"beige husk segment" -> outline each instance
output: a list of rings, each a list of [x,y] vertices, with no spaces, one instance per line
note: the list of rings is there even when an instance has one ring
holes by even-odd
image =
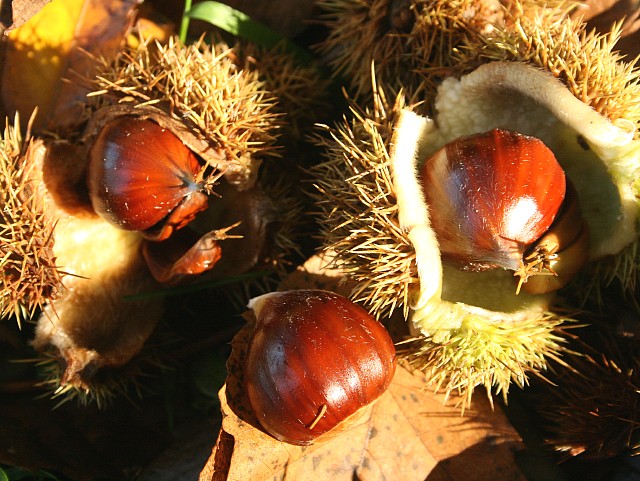
[[[321,134],[319,143],[325,150],[327,160],[314,169],[317,191],[314,196],[323,220],[321,229],[325,247],[336,253],[331,266],[341,268],[353,286],[352,298],[365,304],[380,318],[400,308],[416,336],[404,349],[405,360],[425,372],[433,387],[462,394],[461,405],[467,405],[476,386],[506,395],[511,383],[525,385],[530,375],[544,371],[550,358],[559,359],[564,343],[561,331],[567,311],[554,307],[555,295],[515,294],[513,273],[507,271],[467,272],[442,264],[435,237],[429,226],[429,212],[419,191],[416,175],[418,163],[454,138],[501,127],[541,138],[552,150],[577,189],[584,217],[592,233],[589,267],[607,264],[607,279],[617,276],[635,280],[637,261],[621,261],[636,252],[638,212],[637,199],[640,156],[637,127],[640,121],[639,72],[613,53],[617,32],[602,36],[585,33],[584,26],[573,21],[560,22],[568,10],[567,4],[545,9],[516,1],[490,29],[473,30],[462,24],[455,45],[431,45],[441,55],[413,71],[411,80],[399,89],[395,78],[388,78],[387,63],[372,65],[366,80],[374,79],[370,107],[353,106],[347,119]],[[335,28],[325,49],[336,48],[350,36],[339,12],[363,7],[354,1],[334,1],[330,27]],[[435,79],[440,79],[434,96],[422,97]],[[354,35],[374,27],[362,24]],[[438,65],[440,57],[457,60]],[[431,2],[432,8],[439,9],[442,2]],[[356,86],[365,80],[351,79]],[[443,40],[434,34],[434,43]]]

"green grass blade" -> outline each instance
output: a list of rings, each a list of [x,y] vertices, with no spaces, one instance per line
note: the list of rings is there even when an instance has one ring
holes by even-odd
[[[213,1],[205,1],[196,4],[191,8],[185,11],[184,16],[189,19],[194,19],[204,21],[238,37],[248,40],[262,47],[271,48],[282,43],[289,52],[298,56],[300,60],[309,61],[313,58],[309,52],[285,37],[259,22],[254,20],[246,14],[224,4]]]
[[[182,44],[186,44],[187,35],[189,23],[189,17],[185,13],[191,9],[192,0],[185,0],[185,3],[183,15],[181,21],[179,33],[179,37]]]

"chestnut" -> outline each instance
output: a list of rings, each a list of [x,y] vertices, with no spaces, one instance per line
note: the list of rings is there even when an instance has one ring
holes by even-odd
[[[534,275],[559,276],[552,266],[553,261],[580,236],[580,245],[584,247],[586,233],[575,193],[553,153],[542,141],[534,137],[502,129],[494,130],[457,139],[443,147],[425,161],[420,169],[423,192],[430,209],[432,225],[438,239],[442,258],[467,270],[477,271],[496,268],[512,270],[519,279],[517,291]],[[562,270],[571,278],[586,260],[586,249],[580,249],[585,255],[572,255],[572,268]],[[563,278],[560,282],[538,283],[532,289],[537,292],[555,289],[569,281]],[[566,194],[570,189],[571,194],[564,209]]]
[[[100,132],[90,150],[88,172],[88,188],[94,210],[109,222],[123,229],[141,231],[145,236],[154,240],[165,240],[175,230],[185,226],[201,211],[207,208],[207,197],[204,184],[199,178],[202,168],[192,151],[171,132],[153,121],[129,116],[123,116],[106,124]]]
[[[248,306],[253,312],[256,325],[250,341],[245,374],[246,389],[253,410],[263,428],[278,440],[298,445],[309,445],[319,436],[333,429],[332,434],[350,426],[356,412],[381,396],[391,382],[396,366],[395,347],[386,329],[363,308],[343,296],[329,291],[309,289],[270,293],[252,299]]]

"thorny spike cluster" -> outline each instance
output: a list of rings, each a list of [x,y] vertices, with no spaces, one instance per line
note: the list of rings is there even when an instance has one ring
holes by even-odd
[[[256,72],[277,100],[274,110],[283,115],[287,125],[280,132],[285,141],[295,141],[307,135],[308,131],[312,129],[314,124],[322,120],[318,116],[330,111],[327,91],[330,81],[318,65],[312,62],[308,64],[299,61],[285,50],[284,45],[279,44],[273,49],[262,48],[247,42],[242,42],[235,48],[243,69]]]
[[[186,46],[172,38],[166,45],[144,41],[122,50],[115,59],[95,59],[96,77],[87,79],[93,86],[82,119],[74,126],[60,126],[57,138],[38,140],[38,155],[25,155],[32,142],[23,146],[18,131],[8,126],[1,154],[3,208],[0,254],[3,275],[0,303],[2,318],[14,314],[19,321],[39,315],[33,345],[40,354],[40,367],[46,378],[45,383],[63,403],[74,397],[82,403],[95,402],[102,406],[119,393],[126,393],[128,383],[134,382],[146,351],[153,351],[154,343],[149,339],[162,315],[162,302],[157,299],[122,300],[146,290],[157,289],[160,278],[153,279],[145,266],[160,266],[178,282],[190,282],[201,273],[179,271],[176,277],[170,263],[190,262],[214,240],[226,239],[215,277],[235,276],[252,269],[273,273],[267,280],[245,281],[228,289],[227,297],[242,296],[241,303],[274,283],[298,254],[301,203],[282,164],[274,160],[284,148],[279,142],[282,131],[295,140],[289,125],[306,119],[319,104],[326,81],[321,81],[316,67],[297,68],[293,58],[274,52],[263,53],[248,48],[241,51],[220,41],[209,45],[202,41]],[[166,158],[166,171],[197,176],[187,187],[201,189],[195,195],[211,195],[211,207],[198,219],[189,217],[203,210],[186,208],[189,230],[179,223],[176,232],[191,231],[172,244],[157,241],[152,235],[175,211],[150,228],[105,217],[121,202],[112,198],[99,209],[93,209],[86,196],[93,202],[107,184],[96,165],[111,162],[132,169],[129,175],[121,171],[108,182],[116,182],[118,195],[139,195],[130,189],[131,179],[142,179],[160,190],[159,182],[170,175],[159,172],[147,176],[135,169]],[[149,164],[145,158],[144,142],[154,142],[142,133],[138,145],[121,155],[115,134],[94,150],[101,133],[114,129],[118,134],[127,130],[119,125],[138,125],[172,145]],[[312,98],[278,102],[287,85],[300,92],[302,85],[314,92]],[[179,251],[196,237],[201,239],[181,258],[153,264],[172,249]],[[263,62],[281,66],[284,73],[295,75],[285,80],[262,72]],[[192,152],[175,172],[171,156],[177,153]],[[93,166],[93,187],[85,185],[85,165]],[[153,197],[141,195],[136,200],[153,210]],[[213,263],[213,257],[203,259],[203,269]],[[73,199],[73,206],[60,203],[64,199]],[[73,172],[75,180],[67,179],[64,172]]]
[[[278,125],[278,116],[273,110],[275,99],[267,90],[257,71],[241,70],[235,62],[233,50],[222,43],[207,45],[202,41],[186,47],[173,39],[166,45],[150,45],[148,41],[140,43],[135,49],[122,51],[113,62],[104,60],[96,80],[97,88],[90,98],[97,108],[116,102],[123,105],[134,103],[136,109],[142,109],[146,106],[159,106],[200,132],[213,151],[212,157],[202,156],[213,168],[217,166],[216,159],[230,163],[226,168],[237,172],[238,182],[245,182],[253,173],[254,154],[271,154],[276,139],[275,130]]]
[[[356,301],[363,302],[378,316],[383,317],[390,314],[397,308],[402,307],[405,317],[408,316],[411,288],[417,281],[415,270],[415,253],[406,234],[397,224],[397,207],[393,191],[388,152],[393,126],[404,103],[400,96],[394,105],[389,107],[383,92],[379,91],[375,98],[375,108],[362,112],[355,104],[352,109],[354,119],[350,122],[346,120],[336,129],[327,130],[330,136],[320,134],[317,139],[320,145],[327,150],[327,160],[311,170],[318,192],[314,198],[323,218],[333,219],[330,223],[321,223],[320,234],[329,250],[339,252],[340,256],[333,259],[334,265],[342,269],[357,286],[353,296]]]
[[[61,285],[61,274],[56,265],[53,249],[55,221],[45,213],[44,199],[35,171],[38,167],[25,156],[26,151],[33,145],[31,139],[23,140],[20,133],[18,119],[14,127],[7,122],[0,144],[0,192],[2,211],[0,218],[0,261],[2,268],[0,283],[0,318],[14,316],[20,322],[33,316],[55,293]]]
[[[339,253],[333,260],[333,266],[340,268],[356,286],[351,294],[354,299],[363,303],[380,318],[390,316],[397,309],[402,309],[405,318],[409,317],[413,289],[420,281],[416,268],[416,254],[408,235],[398,224],[398,208],[393,186],[389,152],[393,127],[404,104],[400,96],[390,106],[383,92],[378,89],[373,110],[363,111],[352,105],[353,120],[330,130],[330,136],[320,136],[317,141],[327,150],[327,160],[312,169],[318,192],[314,197],[323,218],[332,220],[323,224],[321,231],[327,251]],[[425,372],[430,385],[449,394],[456,393],[462,396],[460,401],[463,409],[470,404],[475,386],[483,386],[491,399],[491,392],[497,392],[506,397],[511,382],[524,387],[531,371],[543,371],[546,365],[545,357],[555,358],[562,350],[563,339],[554,332],[567,319],[549,312],[525,322],[499,324],[460,313],[461,327],[452,332],[445,343],[419,337],[401,346],[399,354],[412,366]]]
[[[419,255],[409,231],[415,224],[404,224],[399,206],[394,147],[406,145],[397,132],[406,130],[410,142],[415,142],[415,150],[399,148],[405,157],[415,155],[416,164],[456,138],[498,128],[511,129],[536,137],[535,125],[554,121],[552,110],[529,115],[533,123],[518,119],[519,112],[506,112],[503,118],[516,122],[522,130],[501,122],[499,113],[492,117],[492,95],[515,95],[519,86],[492,89],[492,75],[487,74],[482,85],[472,83],[484,74],[465,79],[489,64],[524,66],[532,73],[543,71],[549,87],[586,115],[598,116],[606,130],[611,128],[611,147],[586,129],[583,135],[564,127],[549,134],[542,132],[571,181],[579,181],[578,192],[584,218],[595,238],[592,251],[579,236],[583,257],[592,256],[590,293],[594,283],[620,278],[625,289],[631,288],[637,276],[637,239],[631,234],[637,213],[638,146],[632,137],[638,138],[640,71],[614,51],[620,27],[607,34],[587,33],[585,23],[567,18],[577,3],[560,1],[540,7],[539,2],[509,2],[502,7],[486,2],[470,16],[469,2],[453,2],[324,0],[322,4],[329,36],[318,48],[336,74],[344,78],[355,100],[346,119],[319,135],[318,144],[325,150],[326,160],[312,169],[317,191],[313,196],[322,218],[321,237],[334,266],[341,269],[354,285],[351,297],[366,304],[377,316],[384,317],[399,309],[413,324],[417,336],[404,352],[409,363],[424,371],[432,384],[447,393],[459,392],[464,408],[477,384],[506,395],[510,382],[525,386],[530,374],[546,370],[546,358],[555,359],[564,351],[562,331],[566,310],[552,310],[552,295],[507,295],[504,301],[472,293],[474,284],[482,285],[487,279],[445,266],[442,277],[427,262],[440,257],[439,248],[427,247],[432,257]],[[597,193],[587,192],[591,171],[605,172],[603,185],[612,185],[612,196],[598,204]],[[604,201],[617,219],[625,219],[608,238],[600,226],[603,219],[593,216]],[[553,278],[562,252],[550,245],[550,256],[541,262]],[[405,112],[423,114],[424,125],[398,126]],[[607,259],[598,263],[595,249],[610,246]],[[496,291],[514,286],[508,281],[495,284]],[[473,111],[473,95],[480,97],[477,112]],[[423,231],[431,231],[428,214]],[[585,156],[591,164],[574,161]],[[415,296],[418,289],[431,294]],[[480,127],[486,113],[490,120]],[[459,121],[451,133],[446,129]]]
[[[498,0],[456,0],[447,2],[430,0],[369,0],[356,2],[352,0],[321,0],[318,5],[323,13],[323,22],[329,27],[329,36],[318,47],[318,51],[326,58],[334,73],[345,79],[350,86],[352,95],[360,101],[367,101],[372,92],[371,66],[374,65],[378,82],[386,86],[389,93],[397,93],[401,90],[412,100],[428,99],[433,96],[441,79],[455,71],[457,63],[455,52],[468,44],[468,37],[489,35],[497,27],[504,24],[509,12]],[[547,15],[563,19],[577,2],[561,0],[545,2]],[[518,8],[521,15],[527,15],[539,9],[539,2],[532,0],[524,0],[520,2],[507,2],[509,8]]]
[[[472,316],[465,318],[463,327],[453,333],[446,344],[418,338],[408,341],[404,348],[404,355],[409,365],[424,372],[430,386],[437,390],[443,390],[447,396],[451,394],[462,396],[459,402],[463,410],[471,404],[475,386],[483,386],[491,403],[494,394],[501,394],[505,401],[511,382],[522,389],[529,384],[529,377],[532,372],[542,372],[546,370],[548,359],[559,359],[564,351],[565,341],[561,335],[560,327],[568,320],[555,314],[548,313],[546,317],[533,319],[514,325],[492,325],[482,322]],[[526,342],[521,341],[526,336]]]
[[[636,339],[616,338],[608,332],[595,342],[597,349],[580,342],[571,346],[578,354],[566,360],[566,364],[554,366],[551,377],[552,385],[544,385],[539,392],[539,410],[550,433],[548,442],[557,450],[571,456],[583,455],[590,459],[613,457],[621,453],[640,454],[640,441],[638,437],[640,413],[637,401],[640,378],[640,355]]]
[[[509,20],[509,26],[497,26],[490,36],[470,35],[466,46],[453,53],[458,73],[465,73],[479,64],[494,61],[514,61],[530,63],[552,73],[563,81],[573,95],[613,121],[626,119],[636,124],[640,124],[640,104],[636,101],[640,94],[640,72],[632,61],[618,52],[616,46],[621,34],[621,24],[614,24],[610,32],[605,33],[589,30],[584,22],[558,15],[550,16],[545,8],[532,15],[514,15]]]

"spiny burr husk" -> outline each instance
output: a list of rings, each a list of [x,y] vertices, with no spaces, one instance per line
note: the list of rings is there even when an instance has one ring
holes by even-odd
[[[541,9],[534,15],[512,15],[508,26],[497,28],[490,35],[473,37],[469,44],[455,53],[459,73],[468,72],[483,63],[495,61],[514,61],[528,63],[551,73],[562,81],[575,97],[614,122],[627,124],[637,138],[640,134],[637,128],[640,123],[640,71],[632,59],[626,59],[615,50],[621,34],[621,25],[614,24],[610,32],[600,33],[588,31],[586,25],[578,20],[563,17],[551,18]],[[588,297],[595,299],[601,297],[601,290],[615,280],[623,291],[632,292],[637,283],[638,269],[638,256],[637,240],[625,248],[617,251],[615,256],[610,256],[592,264],[579,277],[579,282],[571,292],[585,304]],[[626,176],[633,175],[634,161],[628,157],[610,167],[615,171],[613,175],[618,176],[621,170]],[[637,193],[640,188],[636,177],[632,187]]]
[[[640,74],[634,59],[626,58],[616,50],[621,34],[621,24],[614,24],[609,32],[600,33],[587,29],[587,25],[578,19],[569,18],[554,9],[537,9],[526,15],[517,10],[509,15],[507,24],[497,26],[487,35],[472,34],[467,37],[467,44],[451,53],[456,69],[450,73],[458,75],[468,73],[482,64],[495,61],[511,61],[527,63],[549,72],[561,80],[573,95],[612,121],[624,119],[637,124],[640,120],[640,105],[637,101],[640,90]]]
[[[102,61],[95,83],[96,91],[90,95],[89,110],[92,114],[82,140],[89,147],[96,132],[107,122],[122,115],[133,115],[149,119],[172,132],[205,163],[205,182],[212,193],[208,209],[191,225],[203,236],[213,229],[229,234],[220,243],[223,247],[222,259],[209,273],[216,278],[243,273],[250,269],[269,266],[277,271],[285,267],[288,257],[296,253],[296,232],[302,210],[296,189],[280,187],[297,180],[295,173],[298,153],[291,153],[288,142],[295,136],[299,142],[298,126],[310,122],[305,116],[320,107],[324,85],[316,67],[298,67],[291,56],[279,50],[267,51],[248,44],[239,44],[233,47],[216,38],[209,46],[202,40],[186,47],[173,37],[165,44],[142,41],[110,62]],[[292,95],[310,90],[314,93],[292,99]],[[282,131],[290,136],[282,142]]]
[[[26,186],[37,186],[42,200],[41,214],[51,220],[50,259],[59,276],[59,284],[29,319],[36,320],[34,347],[42,356],[59,363],[57,385],[67,397],[80,390],[91,397],[92,380],[101,369],[119,368],[125,365],[139,353],[162,315],[162,303],[155,300],[127,300],[126,296],[152,289],[156,285],[143,263],[139,251],[141,239],[139,234],[115,228],[99,217],[92,210],[83,187],[83,165],[75,150],[65,142],[44,140],[31,143],[29,161],[33,167],[31,180]],[[44,262],[48,259],[44,255],[35,262]]]
[[[240,42],[234,46],[234,50],[243,69],[256,72],[267,88],[276,98],[275,112],[283,115],[283,124],[280,130],[282,137],[278,143],[283,144],[287,153],[305,138],[308,132],[315,123],[328,119],[332,111],[328,95],[330,80],[317,61],[299,59],[287,50],[284,44],[279,44],[270,49],[264,48],[248,42]]]
[[[637,280],[637,207],[639,155],[638,136],[640,75],[638,69],[615,53],[618,28],[607,34],[587,33],[583,23],[565,19],[575,3],[559,2],[542,7],[531,2],[507,2],[487,28],[469,28],[468,23],[449,24],[450,37],[433,35],[429,50],[439,55],[429,56],[417,40],[407,79],[390,76],[384,67],[402,62],[401,49],[363,76],[351,72],[350,84],[365,85],[373,75],[378,83],[395,96],[398,91],[411,102],[423,102],[403,111],[403,105],[391,106],[382,100],[373,82],[374,109],[365,112],[355,107],[351,121],[330,131],[333,139],[323,141],[330,160],[321,167],[318,202],[325,217],[336,218],[324,229],[326,244],[335,247],[340,262],[357,282],[354,295],[382,314],[401,306],[421,335],[408,351],[411,362],[429,373],[437,386],[469,394],[476,383],[506,391],[511,380],[523,384],[528,373],[545,369],[544,357],[556,357],[562,340],[553,332],[564,316],[548,311],[554,296],[511,296],[498,279],[484,273],[462,273],[441,263],[427,215],[411,198],[416,189],[397,188],[397,177],[412,178],[412,160],[424,158],[453,139],[498,127],[510,129],[538,137],[551,147],[570,179],[577,184],[581,206],[592,233],[589,264],[578,276],[588,280],[585,292],[597,292],[594,285],[618,278],[629,292]],[[382,2],[376,3],[380,16],[359,17],[360,25],[344,26],[353,19],[343,15],[349,8],[362,14],[360,2],[325,2],[335,9],[328,44],[343,61],[353,52],[347,39],[386,28]],[[416,18],[433,14],[455,2],[409,2]],[[527,342],[518,341],[519,327],[529,325],[536,334]],[[401,36],[380,34],[382,45],[399,44]],[[474,285],[490,286],[479,296]],[[476,342],[478,329],[488,339]],[[541,357],[531,355],[539,344]],[[446,300],[431,305],[428,299]],[[357,94],[368,89],[355,87]],[[405,230],[414,231],[410,239]]]
[[[127,301],[124,297],[155,286],[139,255],[140,235],[112,227],[93,213],[82,189],[83,169],[74,149],[65,144],[41,139],[32,139],[22,147],[18,131],[7,126],[2,162],[4,206],[3,211],[3,235],[11,236],[2,242],[3,294],[3,315],[14,314],[21,320],[37,321],[34,348],[53,363],[57,363],[57,385],[66,397],[81,391],[91,397],[92,380],[99,370],[124,366],[139,352],[160,318],[162,305],[156,301]]]
[[[47,203],[40,181],[39,166],[33,153],[41,142],[32,138],[23,139],[20,130],[18,118],[13,126],[6,120],[3,137],[0,141],[0,194],[2,207],[0,217],[0,267],[2,272],[0,280],[0,318],[14,317],[18,323],[30,318],[60,290],[62,274],[57,266],[53,249],[54,239],[55,218],[47,209]]]
[[[267,156],[274,154],[273,148],[279,126],[278,116],[273,110],[275,99],[255,72],[240,68],[235,62],[232,49],[222,41],[207,46],[203,40],[187,47],[172,36],[166,44],[142,41],[134,47],[123,50],[113,61],[99,60],[94,91],[89,98],[90,122],[85,132],[84,142],[90,144],[92,138],[107,121],[122,115],[135,115],[152,120],[171,131],[210,167],[212,172],[223,172],[225,180],[241,189],[249,188],[254,184],[261,161]]]
[[[107,223],[93,212],[85,180],[88,152],[96,135],[106,123],[126,115],[149,119],[172,132],[203,161],[216,205],[189,225],[205,236],[217,229],[225,255],[213,277],[225,277],[255,269],[282,270],[289,260],[288,256],[297,249],[294,230],[301,211],[298,201],[290,196],[277,173],[276,136],[283,114],[275,112],[273,95],[266,89],[258,71],[250,71],[237,65],[237,55],[225,44],[184,46],[172,39],[165,45],[143,42],[121,53],[114,62],[99,60],[99,75],[86,109],[87,117],[79,121],[78,132],[57,132],[65,139],[42,143],[38,170],[49,206],[46,213],[56,219],[53,257],[64,273],[60,287],[48,301],[39,317],[34,345],[53,374],[46,383],[56,388],[54,395],[66,398],[76,396],[82,401],[107,399],[119,384],[114,373],[128,371],[129,365],[140,353],[162,315],[162,301],[137,296],[142,292],[158,288],[141,255],[142,237],[139,232],[122,230]],[[52,358],[59,364],[52,367]]]
[[[393,132],[405,107],[403,99],[399,96],[392,105],[380,91],[372,110],[362,111],[353,106],[353,117],[317,138],[327,153],[327,160],[313,169],[317,192],[313,194],[322,219],[320,235],[326,248],[335,252],[331,265],[340,269],[354,286],[351,297],[365,305],[381,318],[401,309],[407,319],[414,316],[416,293],[424,279],[430,289],[444,282],[445,292],[430,304],[433,308],[428,317],[433,331],[416,329],[416,338],[399,349],[400,355],[411,365],[426,372],[431,385],[446,392],[460,394],[463,409],[469,404],[475,387],[482,384],[490,395],[494,389],[506,395],[510,384],[526,385],[529,374],[545,369],[545,356],[556,357],[561,350],[562,340],[556,331],[565,317],[548,312],[549,296],[515,295],[511,279],[492,279],[484,274],[478,284],[490,282],[487,293],[496,293],[479,305],[469,286],[476,282],[474,275],[468,283],[455,268],[442,271],[438,252],[432,251],[434,264],[425,269],[423,253],[417,252],[412,237],[399,221],[398,191],[392,170],[390,150]],[[423,234],[438,248],[433,233],[423,229]],[[460,299],[457,286],[470,297]]]
[[[353,107],[352,118],[335,128],[320,143],[326,148],[328,161],[316,168],[317,203],[322,212],[324,244],[338,253],[336,263],[357,283],[352,295],[367,304],[379,315],[385,315],[401,306],[419,339],[407,353],[411,363],[429,373],[431,382],[449,392],[456,391],[465,395],[463,402],[469,401],[475,385],[481,384],[490,392],[493,388],[506,394],[510,383],[526,384],[528,375],[545,369],[545,357],[557,357],[563,341],[556,331],[565,317],[551,309],[554,294],[515,294],[509,271],[466,272],[442,263],[436,237],[430,225],[428,207],[424,201],[416,175],[416,165],[455,138],[500,127],[539,137],[550,147],[578,191],[584,218],[593,232],[589,253],[590,261],[624,252],[625,247],[636,241],[638,209],[635,184],[640,164],[640,146],[634,138],[637,123],[623,118],[613,122],[574,97],[568,89],[552,75],[522,62],[494,62],[482,65],[461,79],[447,77],[440,87],[434,103],[437,113],[434,119],[415,114],[400,97],[391,105],[380,92],[375,97],[374,108],[366,111]]]
[[[501,2],[493,0],[457,0],[453,1],[431,0],[322,0],[318,3],[322,13],[321,21],[328,29],[329,35],[316,47],[335,75],[344,80],[349,87],[352,96],[362,102],[370,101],[372,90],[372,67],[378,82],[386,87],[390,96],[403,90],[409,98],[416,100],[430,99],[434,93],[440,80],[455,71],[457,60],[452,54],[469,43],[469,38],[490,34],[495,28],[505,25],[514,10],[520,15],[531,15],[540,8],[539,2],[528,0],[512,2]],[[556,0],[545,3],[546,11],[564,17],[576,2]]]
[[[118,399],[140,400],[150,388],[143,380],[159,370],[166,368],[160,359],[159,350],[163,341],[157,341],[159,326],[147,341],[141,351],[123,366],[115,367],[95,364],[87,368],[85,372],[80,375],[76,373],[74,382],[69,377],[69,366],[66,359],[61,359],[61,353],[57,346],[49,344],[42,347],[33,361],[39,378],[39,384],[51,399],[57,401],[56,407],[69,402],[74,402],[81,406],[87,406],[94,403],[99,409],[107,408]]]
[[[542,385],[542,391],[535,399],[534,409],[541,414],[548,432],[548,444],[558,451],[570,456],[578,456],[588,459],[609,458],[627,454],[636,455],[640,453],[640,409],[637,401],[640,388],[640,351],[637,340],[616,336],[606,328],[598,333],[582,336],[589,341],[578,338],[578,330],[571,346],[572,356],[566,359],[566,364],[553,366],[550,378],[554,386]]]
[[[340,0],[323,0],[318,3],[324,13],[321,19],[330,31],[328,37],[317,48],[335,73],[345,79],[356,98],[367,100],[371,96],[372,64],[377,78],[387,86],[391,94],[404,89],[416,94],[424,93],[423,79],[417,77],[415,71],[423,60],[430,59],[442,66],[447,62],[448,50],[460,43],[466,34],[467,29],[491,29],[491,23],[499,19],[498,2],[470,0],[447,2],[392,0],[370,0],[366,1]]]

